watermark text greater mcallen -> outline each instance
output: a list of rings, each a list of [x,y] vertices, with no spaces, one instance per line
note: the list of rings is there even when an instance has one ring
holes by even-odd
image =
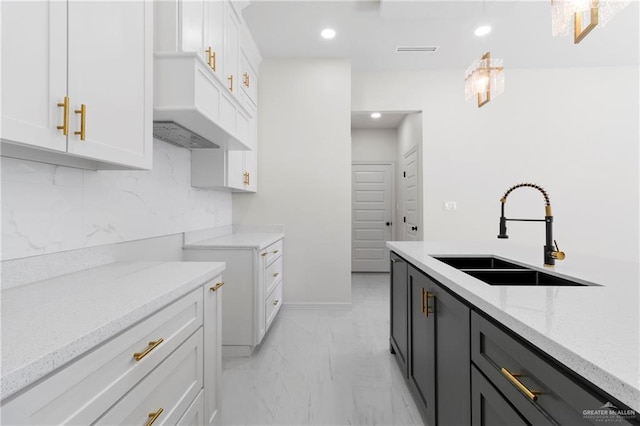
[[[621,409],[610,402],[608,402],[598,409],[587,409],[582,411],[583,418],[598,422],[619,422],[625,419],[633,419],[636,415],[635,410],[629,409]]]

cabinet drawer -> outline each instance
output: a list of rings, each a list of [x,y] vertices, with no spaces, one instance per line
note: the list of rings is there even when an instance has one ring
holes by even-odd
[[[471,323],[472,327],[471,348],[472,361],[528,421],[537,424],[589,424],[597,420],[586,418],[583,414],[583,410],[597,410],[610,401],[573,377],[560,366],[529,344],[516,338],[474,311]],[[533,393],[527,396],[527,390]],[[621,424],[626,424],[621,418]]]
[[[265,268],[269,266],[274,260],[282,255],[283,249],[283,240],[281,239],[272,244],[265,249],[261,254],[261,256],[265,257],[265,265],[264,263]]]
[[[196,398],[181,418],[176,425],[179,426],[187,426],[204,425],[206,424],[204,410],[204,392],[205,391],[201,390]]]
[[[270,294],[274,287],[278,283],[282,280],[282,256],[280,256],[269,265],[266,270],[265,275],[265,287],[266,289],[265,294]]]
[[[472,384],[471,389],[471,426],[525,426],[528,424],[514,408],[504,398],[484,376],[472,364],[471,371]]]
[[[282,283],[280,282],[270,294],[265,301],[266,327],[267,331],[280,308],[282,304]]]
[[[196,332],[152,372],[117,403],[98,421],[95,425],[136,424],[142,425],[150,421],[153,414],[157,414],[155,425],[176,424],[193,402],[203,387],[203,329],[199,328]]]
[[[192,292],[121,334],[105,343],[15,398],[2,405],[2,421],[6,424],[91,424],[132,387],[156,367],[190,335],[203,324],[203,291],[201,287]],[[133,353],[142,353],[149,349],[146,355],[137,362]],[[157,342],[160,338],[164,340],[152,349],[148,342]]]

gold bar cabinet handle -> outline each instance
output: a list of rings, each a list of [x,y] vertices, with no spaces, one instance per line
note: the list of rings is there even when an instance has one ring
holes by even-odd
[[[273,273],[273,277],[277,277],[279,274],[280,273],[277,272]]]
[[[75,110],[75,114],[80,114],[80,130],[74,132],[75,135],[79,135],[81,140],[85,141],[86,135],[86,106],[85,104],[81,104],[81,106],[79,110]]]
[[[149,419],[148,420],[145,426],[151,426],[162,413],[164,411],[163,408],[159,408],[159,410],[153,413],[149,413],[148,416]]]
[[[274,306],[278,304],[279,302],[279,300],[274,300],[273,303]]]
[[[207,62],[210,68],[212,68],[211,60],[212,58],[212,49],[210,45],[206,50],[205,52],[207,57]]]
[[[248,172],[246,173],[247,179],[247,180],[246,184],[249,185],[250,185],[250,173]]]
[[[528,389],[525,385],[520,382],[517,377],[520,377],[520,374],[511,373],[505,367],[501,368],[501,373],[514,385],[529,398],[533,401],[537,401],[537,395],[541,393],[537,391],[532,391]]]
[[[248,89],[250,86],[250,77],[248,73],[246,71],[244,74],[244,84]]]
[[[273,253],[275,254],[279,253],[279,250],[274,250]]]
[[[215,286],[210,288],[210,291],[214,292],[218,290],[220,288],[225,284],[224,282],[220,282],[215,285]]]
[[[228,77],[229,85],[229,89],[232,93],[233,91],[233,79],[234,81],[233,75],[231,75]]]
[[[58,126],[57,125],[57,129],[62,130],[64,136],[68,136],[69,122],[69,97],[65,95],[63,102],[64,103],[57,103],[58,108],[59,107],[63,107],[63,124]]]
[[[149,346],[142,352],[134,353],[133,356],[136,361],[140,361],[142,359],[158,346],[164,341],[163,338],[158,339],[158,340],[149,342]]]
[[[265,252],[260,255],[263,257],[264,257],[268,255],[268,254],[269,253]]]
[[[428,319],[430,313],[432,314],[434,313],[433,308],[432,306],[429,306],[429,299],[434,300],[434,296],[432,292],[425,291],[425,297],[426,295],[425,302],[425,315]]]

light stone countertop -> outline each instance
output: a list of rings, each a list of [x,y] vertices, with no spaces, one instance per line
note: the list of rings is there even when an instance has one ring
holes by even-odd
[[[210,248],[214,249],[225,248],[255,248],[259,251],[285,237],[283,233],[276,233],[240,232],[225,235],[214,238],[188,243],[183,246],[184,249],[205,249]]]
[[[543,267],[543,248],[518,246],[505,241],[487,242],[387,242],[389,248],[457,294],[564,365],[636,411],[640,411],[640,264],[591,257],[568,253],[565,261],[556,261],[555,267]],[[584,287],[544,286],[490,286],[431,257],[433,255],[492,255],[556,275],[574,278],[601,285]]]
[[[2,291],[2,355],[1,400],[52,372],[82,354],[219,275],[225,268],[225,262],[118,262],[7,289]]]

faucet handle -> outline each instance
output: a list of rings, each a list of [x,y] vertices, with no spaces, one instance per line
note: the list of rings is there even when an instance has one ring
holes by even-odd
[[[556,251],[552,251],[551,254],[551,256],[555,259],[560,260],[564,260],[566,256],[564,252],[560,251],[556,240],[554,240],[554,244],[556,248]]]

